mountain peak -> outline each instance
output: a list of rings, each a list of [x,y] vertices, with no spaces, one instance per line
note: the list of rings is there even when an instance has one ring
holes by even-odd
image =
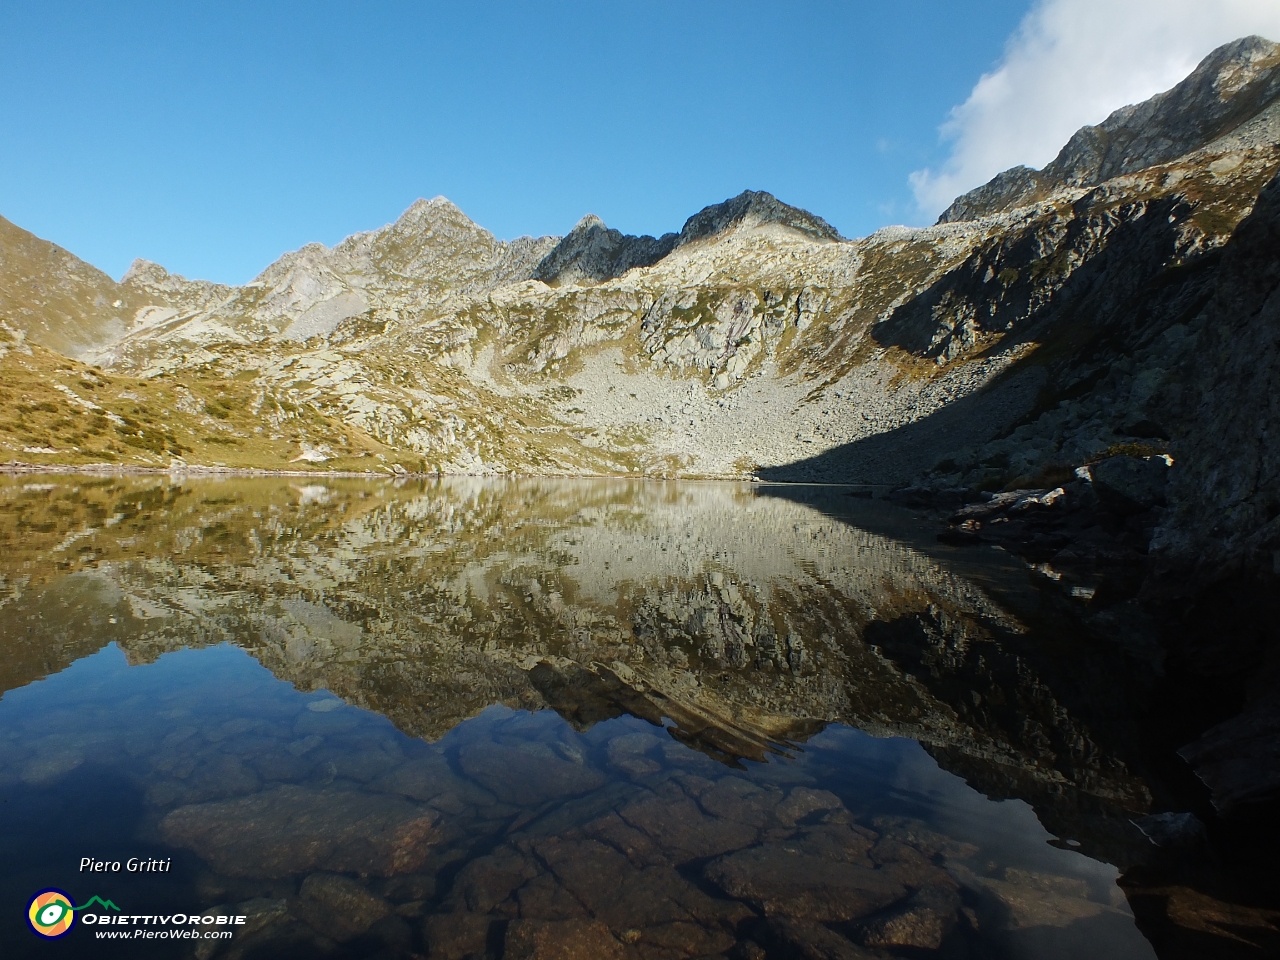
[[[708,206],[687,220],[680,234],[680,245],[721,233],[737,225],[754,226],[776,223],[815,239],[833,241],[842,239],[839,233],[824,220],[802,209],[790,206],[767,192],[746,190],[740,194],[721,203]]]
[[[801,209],[787,205],[766,192],[748,190],[721,203],[707,206],[686,221],[680,233],[668,233],[659,238],[629,236],[609,227],[596,214],[585,215],[541,262],[532,277],[553,286],[582,283],[596,283],[619,276],[634,267],[651,266],[680,246],[717,235],[740,226],[753,227],[769,224],[779,224],[813,239],[828,241],[841,240],[840,234],[824,220]]]
[[[570,236],[576,233],[584,233],[593,229],[608,229],[606,224],[599,216],[589,213],[581,218],[570,232]]]
[[[1280,46],[1260,36],[1248,36],[1216,48],[1181,83],[1141,103],[1120,108],[1096,126],[1084,126],[1075,133],[1050,164],[1038,171],[1016,166],[953,201],[938,222],[968,220],[1031,203],[1062,187],[1090,187],[1118,176],[1177,159],[1238,130],[1266,113],[1275,132],[1280,132]]]
[[[454,219],[458,218],[471,222],[461,209],[441,194],[428,200],[421,198],[414,201],[401,215],[395,222],[396,226],[420,223],[426,221],[438,221],[442,219]]]
[[[161,265],[142,258],[135,258],[119,282],[124,283],[136,282],[146,284],[164,282],[169,276],[169,272]]]
[[[600,217],[589,213],[582,218],[566,236],[560,240],[534,270],[533,278],[553,286],[599,282],[619,276],[634,267],[651,265],[666,256],[674,247],[678,239],[677,234],[666,234],[661,238],[628,236],[608,227]]]

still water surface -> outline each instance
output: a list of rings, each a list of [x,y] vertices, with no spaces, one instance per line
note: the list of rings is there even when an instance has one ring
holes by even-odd
[[[0,941],[28,956],[565,958],[1154,957],[1128,909],[1113,863],[1150,801],[1141,777],[1123,763],[1124,718],[1111,716],[1129,671],[1058,626],[1063,600],[1039,589],[1023,567],[999,552],[947,552],[909,518],[836,490],[597,481],[292,482],[285,480],[62,479],[36,483],[0,481],[0,858]],[[64,939],[44,942],[26,927],[26,903],[43,888],[62,889],[78,906],[97,895],[127,916],[243,916],[231,940],[97,939],[99,931],[161,932],[172,922],[88,923],[113,911],[88,908]],[[167,865],[165,872],[128,872],[129,859]],[[83,857],[109,865],[103,873],[81,872]]]

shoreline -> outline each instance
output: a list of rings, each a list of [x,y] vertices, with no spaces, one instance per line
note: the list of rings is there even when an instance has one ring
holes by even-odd
[[[449,477],[502,478],[510,479],[541,478],[595,480],[638,480],[668,482],[733,482],[766,485],[808,486],[892,487],[887,484],[762,480],[757,477],[725,476],[674,477],[629,474],[525,473],[506,471],[491,473],[450,473],[382,470],[356,471],[283,470],[262,468],[186,465],[176,468],[103,463],[73,465],[67,464],[35,464],[17,461],[0,464],[0,475],[35,475],[39,474],[105,476],[276,477],[383,479],[425,479]]]

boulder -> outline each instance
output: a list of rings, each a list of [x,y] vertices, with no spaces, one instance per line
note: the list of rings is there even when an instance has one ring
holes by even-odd
[[[1126,456],[1114,456],[1091,465],[1090,471],[1095,490],[1102,504],[1113,511],[1126,514],[1141,512],[1164,504],[1168,465],[1164,458],[1156,456],[1145,458]]]
[[[719,854],[749,846],[757,839],[757,831],[752,825],[705,815],[694,801],[685,797],[669,798],[652,795],[623,807],[619,813],[628,824],[648,835],[667,857],[678,863]]]
[[[747,901],[767,915],[827,922],[849,921],[874,913],[904,898],[907,894],[906,888],[882,871],[866,865],[838,860],[804,852],[786,844],[765,844],[712,861],[704,871],[705,878],[727,894]]]
[[[534,806],[550,800],[579,795],[602,786],[606,781],[604,774],[592,767],[566,759],[542,742],[528,742],[512,745],[478,741],[463,747],[459,754],[460,765],[465,774],[489,790],[505,803]]]
[[[295,912],[312,927],[331,939],[341,942],[355,938],[392,913],[390,904],[369,892],[364,886],[347,877],[334,874],[312,874],[303,881]]]
[[[920,889],[901,905],[865,923],[860,934],[864,946],[882,948],[913,948],[937,951],[956,923],[961,903],[959,895],[952,887],[944,885],[933,885]]]
[[[623,960],[626,954],[622,945],[602,922],[589,920],[541,921],[520,919],[511,922],[507,928],[503,954],[504,960]]]
[[[427,917],[423,927],[423,937],[431,960],[464,960],[469,957],[485,955],[487,945],[497,936],[501,936],[500,922],[484,914],[462,912],[458,913],[434,914]]]
[[[179,807],[160,821],[160,835],[171,845],[193,851],[221,873],[233,877],[277,878],[317,871],[345,872],[381,876],[415,872],[426,859],[436,838],[437,812],[400,798],[344,789],[312,789],[294,785],[284,785],[249,796]]]
[[[871,960],[881,955],[870,953],[839,934],[817,922],[787,918],[771,918],[767,925],[765,939],[781,951],[782,955],[809,960]]]

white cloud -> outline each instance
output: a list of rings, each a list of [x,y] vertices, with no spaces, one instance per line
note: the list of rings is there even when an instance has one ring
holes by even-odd
[[[1242,36],[1258,34],[1280,42],[1280,0],[1039,0],[1007,42],[1004,55],[994,71],[982,76],[966,101],[952,110],[940,133],[952,146],[951,154],[939,170],[917,170],[909,179],[922,212],[934,217],[957,196],[1012,166],[1044,167],[1081,125],[1100,123],[1113,109],[1141,101],[1178,83],[1211,49]]]

